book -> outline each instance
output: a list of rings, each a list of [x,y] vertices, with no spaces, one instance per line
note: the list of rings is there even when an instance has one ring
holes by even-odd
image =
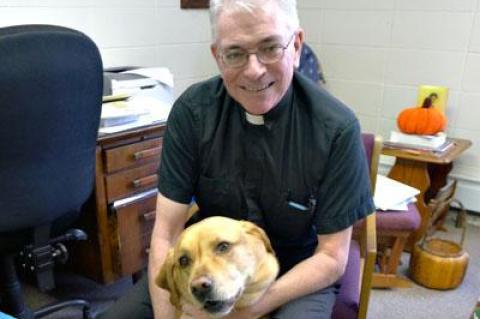
[[[424,148],[428,149],[435,150],[443,146],[447,141],[447,137],[445,133],[441,132],[434,135],[426,135],[406,134],[401,132],[395,131],[391,131],[389,142],[401,144],[408,145],[419,148]]]
[[[448,139],[443,145],[435,148],[421,146],[417,145],[400,143],[391,142],[387,141],[383,142],[383,146],[386,148],[396,149],[400,149],[410,151],[413,153],[418,153],[423,152],[431,154],[435,156],[440,156],[444,154],[451,149],[455,144],[452,140]]]

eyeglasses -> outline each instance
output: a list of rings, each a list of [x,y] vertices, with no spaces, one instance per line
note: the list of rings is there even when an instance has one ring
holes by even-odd
[[[295,36],[294,32],[287,44],[284,46],[278,43],[270,43],[260,46],[256,51],[250,51],[240,48],[227,49],[219,54],[224,64],[229,67],[234,68],[238,68],[242,67],[246,65],[251,54],[255,54],[258,60],[263,64],[272,64],[277,62],[283,58],[284,52],[289,46]]]

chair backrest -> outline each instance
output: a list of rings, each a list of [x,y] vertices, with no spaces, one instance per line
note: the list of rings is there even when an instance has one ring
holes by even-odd
[[[93,190],[96,141],[100,117],[102,92],[102,63],[98,48],[87,36],[77,31],[58,26],[40,25],[24,25],[0,28],[0,231],[5,232],[20,230],[48,223],[69,212],[77,212]]]
[[[376,184],[376,180],[378,171],[379,160],[382,148],[382,141],[381,137],[373,134],[367,133],[363,133],[362,136],[364,147],[366,154],[367,162],[369,166],[371,187],[372,187],[372,194],[374,193]]]
[[[375,267],[377,247],[376,234],[376,214],[373,212],[365,218],[354,224],[353,231],[352,242],[350,248],[346,270],[340,281],[341,287],[335,303],[332,315],[332,319],[365,319],[367,314],[373,275]],[[382,146],[381,138],[374,135],[363,133],[362,137],[368,165],[370,170],[370,182],[373,194],[375,187],[379,158]]]
[[[435,223],[441,218],[445,218],[450,208],[450,204],[455,200],[454,196],[456,191],[457,181],[456,179],[452,179],[447,182],[447,184],[440,189],[437,193],[434,198],[429,201],[428,206],[431,214],[429,224],[422,240],[423,242],[426,237],[432,235],[436,230]],[[463,205],[457,201],[456,201],[461,207],[459,208],[463,209]]]
[[[434,198],[429,201],[428,205],[431,210],[432,217],[431,220],[434,221],[444,210],[449,208],[450,204],[454,199],[456,188],[457,182],[455,179],[451,179],[446,185],[440,189]]]
[[[362,319],[367,317],[368,306],[370,297],[370,293],[372,285],[372,279],[375,267],[377,249],[376,234],[376,225],[375,214],[373,213],[366,217],[365,222],[360,225],[359,236],[360,251],[362,263],[360,283],[360,294],[358,315],[357,318]],[[376,178],[378,171],[379,160],[382,148],[382,138],[373,134],[363,133],[362,136],[367,157],[367,161],[370,168],[370,181],[373,195],[376,184]]]

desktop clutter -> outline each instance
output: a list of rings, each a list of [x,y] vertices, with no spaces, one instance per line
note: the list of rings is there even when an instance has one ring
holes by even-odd
[[[161,67],[142,68],[130,67],[117,67],[104,70],[103,100],[99,135],[113,133],[156,123],[161,123],[166,121],[174,100],[173,93],[173,89],[174,85],[173,76],[167,68]]]

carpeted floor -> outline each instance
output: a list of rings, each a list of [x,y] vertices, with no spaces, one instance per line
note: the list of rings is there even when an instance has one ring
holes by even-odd
[[[471,315],[470,319],[479,319],[480,317],[480,298],[479,301],[478,301],[473,314]]]
[[[425,288],[418,285],[414,284],[413,288],[395,289],[386,290],[378,289],[373,289],[371,297],[368,316],[369,319],[385,318],[392,319],[422,319],[426,318],[447,319],[468,319],[472,314],[476,303],[480,296],[480,228],[478,223],[479,217],[473,218],[469,215],[469,220],[464,248],[469,254],[470,258],[468,268],[463,282],[457,289],[444,291]],[[455,216],[452,211],[448,216],[446,224],[448,231],[447,233],[436,233],[435,237],[439,237],[452,240],[456,242],[460,242],[460,229],[455,228],[453,220]],[[402,264],[399,270],[404,276],[408,275],[409,254],[404,253],[402,257]]]
[[[465,279],[461,286],[454,290],[440,291],[429,289],[416,285],[411,289],[372,290],[368,319],[384,318],[393,319],[422,319],[426,318],[447,319],[470,319],[476,303],[480,296],[480,235],[480,218],[469,218],[465,248],[470,255],[469,265]],[[48,295],[40,293],[34,287],[24,284],[24,290],[29,304],[33,307],[37,307],[53,301],[79,297],[92,301],[93,313],[95,314],[105,309],[132,286],[131,280],[127,278],[107,286],[100,285],[92,281],[76,275],[64,272],[57,272],[57,289]],[[48,319],[74,319],[81,318],[81,311],[69,309],[46,317]],[[457,240],[459,239],[459,230],[453,227],[454,213],[450,213],[446,226],[450,229],[444,236]],[[404,253],[400,270],[405,276],[407,275],[409,254]]]

